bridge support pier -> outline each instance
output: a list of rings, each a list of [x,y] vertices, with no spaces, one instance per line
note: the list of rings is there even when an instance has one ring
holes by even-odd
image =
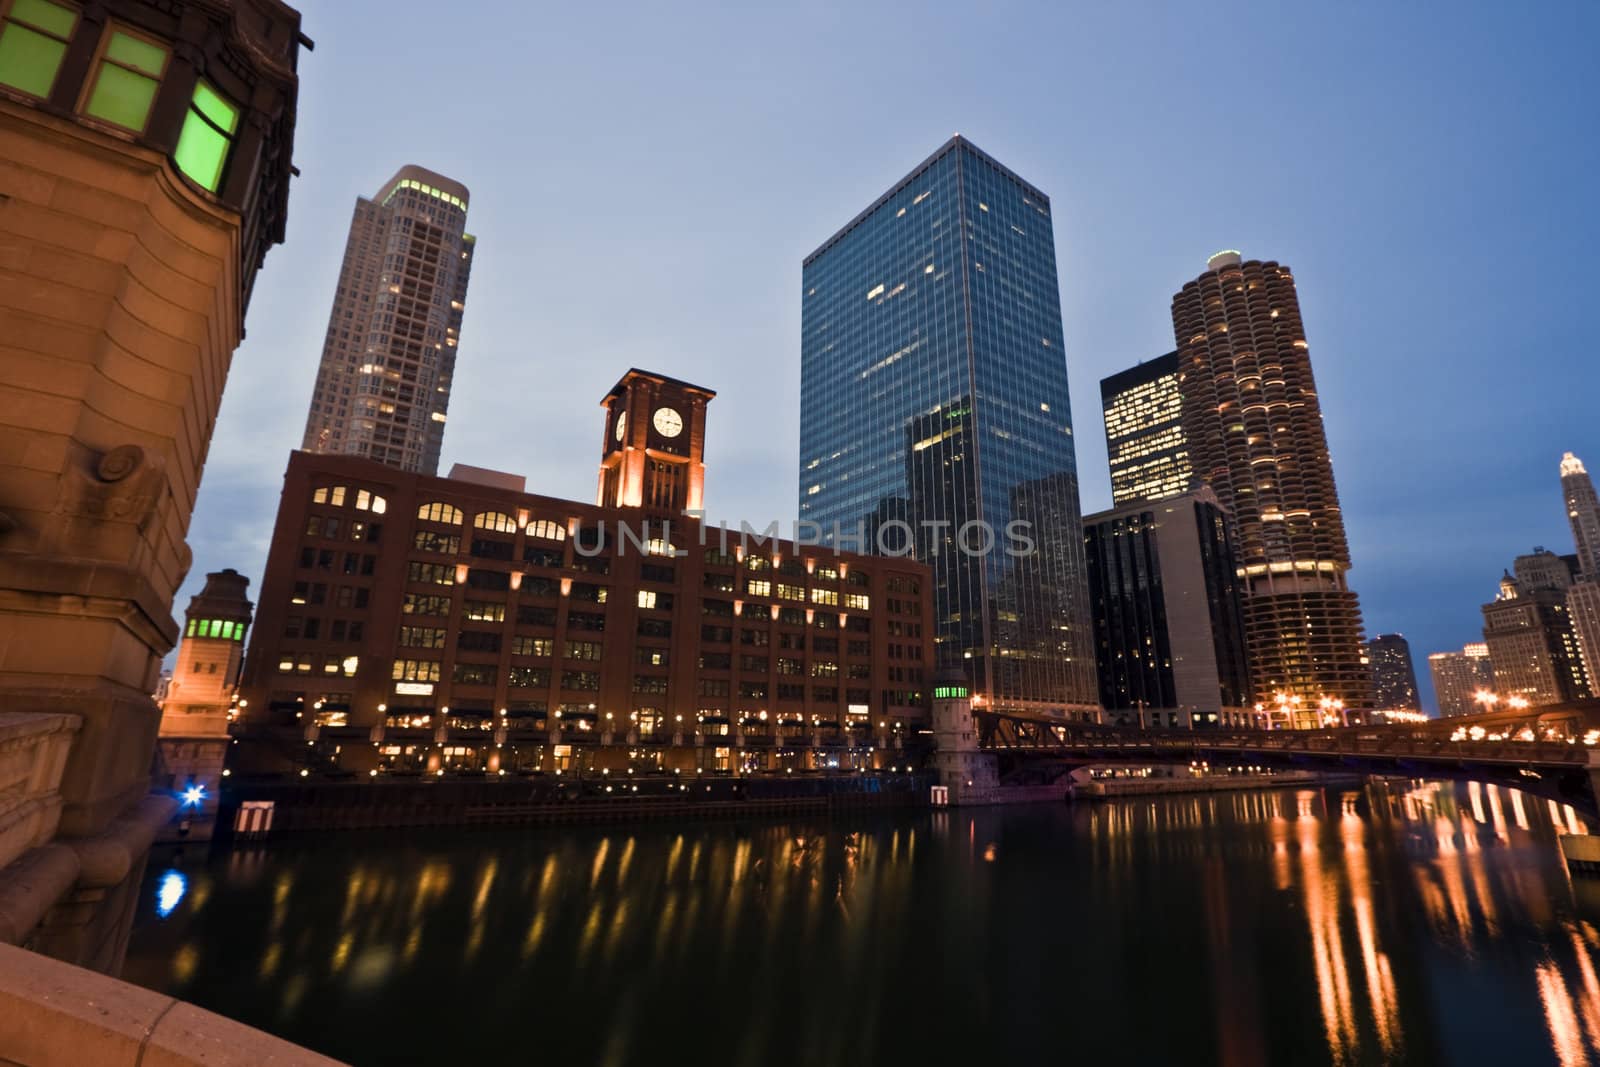
[[[969,690],[963,672],[942,672],[936,677],[932,713],[935,748],[933,762],[941,784],[949,788],[949,803],[953,806],[996,804],[1002,801],[996,757],[979,749]]]

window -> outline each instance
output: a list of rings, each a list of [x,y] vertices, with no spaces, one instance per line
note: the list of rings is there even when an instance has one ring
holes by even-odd
[[[468,574],[466,583],[470,588],[500,591],[504,591],[510,589],[510,576],[507,572],[484,570],[474,568]]]
[[[429,615],[449,615],[451,606],[451,599],[447,596],[407,594],[403,597],[402,612],[406,614]]]
[[[557,595],[558,587],[557,581],[543,576],[531,575],[525,575],[521,584],[521,593],[524,598],[530,598],[553,597]]]
[[[420,520],[454,525],[463,525],[463,514],[459,509],[444,503],[436,502],[422,505],[419,509],[416,517]]]
[[[515,635],[512,640],[512,651],[513,655],[548,657],[552,655],[553,649],[553,640],[549,638],[541,638],[522,635]]]
[[[762,579],[747,579],[745,583],[745,590],[748,595],[766,597],[771,597],[771,581]]]
[[[805,591],[803,587],[782,583],[777,584],[777,593],[780,598],[794,600],[805,600]]]
[[[441,664],[436,661],[407,660],[394,660],[392,675],[394,681],[437,682],[441,680]]]
[[[727,653],[716,653],[704,652],[699,655],[699,668],[703,670],[727,670],[731,668],[731,655]]]
[[[815,604],[835,606],[839,603],[839,594],[833,590],[814,587],[811,591],[811,601]]]
[[[871,656],[871,647],[870,642],[853,640],[848,642],[848,653],[852,656]]]
[[[599,691],[599,677],[598,672],[573,670],[564,670],[561,677],[561,687],[568,690]]]
[[[598,662],[601,658],[603,646],[599,642],[569,641],[565,647],[564,656],[569,659]]]
[[[181,171],[209,191],[216,192],[228,160],[239,125],[239,109],[202,78],[197,82],[174,154],[174,160]],[[371,510],[382,513],[384,502],[382,497],[375,498],[377,505]],[[363,489],[361,496],[370,495]]]
[[[667,619],[641,618],[638,622],[636,631],[639,636],[668,638],[672,637],[672,623]]]
[[[343,486],[332,486],[330,487],[318,487],[313,494],[313,502],[319,504],[329,504],[341,508],[344,504],[347,488]]]
[[[747,646],[766,647],[770,645],[770,634],[762,630],[743,629],[740,635],[740,643]]]
[[[161,77],[165,70],[169,54],[167,49],[123,29],[113,28],[108,35],[98,68],[92,79],[85,111],[89,115],[137,133],[144,131]]]
[[[608,594],[608,587],[588,583],[576,582],[571,585],[570,596],[575,601],[580,601],[603,604],[607,602]]]
[[[420,530],[415,533],[413,544],[415,550],[427,552],[454,555],[458,553],[460,544],[460,537],[456,535],[445,534],[430,530]]]
[[[657,694],[663,694],[667,692],[667,679],[661,676],[641,675],[635,675],[633,685],[634,693]]]
[[[375,514],[384,514],[386,510],[386,499],[362,488],[357,493],[355,506],[359,510],[369,510]]]
[[[739,696],[743,699],[766,699],[769,690],[765,683],[747,682],[741,682],[739,688]]]
[[[860,610],[869,610],[869,598],[867,594],[862,594],[850,593],[845,595],[845,607]]]
[[[736,587],[733,575],[714,572],[706,572],[703,577],[704,587],[710,590],[721,592],[732,593]]]
[[[707,616],[726,617],[732,617],[734,613],[732,601],[705,599],[702,603],[702,613]]]
[[[535,566],[555,568],[563,567],[563,554],[562,550],[556,550],[529,545],[524,547],[523,560]]]
[[[459,663],[454,666],[453,681],[457,684],[491,686],[495,684],[497,670],[493,665],[466,663]]]
[[[481,512],[474,516],[473,524],[475,528],[504,533],[515,533],[517,528],[515,520],[509,515],[499,512]]]
[[[830,662],[817,661],[812,664],[811,673],[813,677],[836,677],[838,674],[838,664]]]
[[[637,664],[656,667],[666,667],[669,662],[669,654],[668,649],[644,646],[637,646],[635,652],[635,660]]]
[[[805,647],[805,638],[804,634],[782,633],[779,636],[779,645],[780,649],[789,650],[803,650]]]
[[[457,645],[458,650],[477,652],[498,653],[501,648],[501,634],[490,631],[469,631],[459,633]]]
[[[812,642],[813,651],[820,653],[824,653],[837,654],[839,645],[837,638],[829,638],[815,637]]]
[[[474,538],[471,543],[470,552],[472,556],[479,558],[509,561],[513,559],[513,546],[511,542],[485,538]]]
[[[553,627],[556,622],[556,608],[522,605],[517,608],[517,624],[546,627]]]
[[[763,655],[747,655],[740,656],[740,670],[745,672],[766,673],[768,669],[768,657]]]
[[[445,646],[446,630],[442,628],[400,626],[398,644],[405,647],[415,647],[435,649],[441,649]]]
[[[804,686],[797,684],[784,684],[780,683],[777,687],[778,700],[804,700]]]
[[[409,562],[408,567],[408,581],[432,584],[451,585],[455,584],[455,567],[451,565],[414,562]]]
[[[0,26],[0,83],[37,97],[49,97],[77,21],[77,12],[68,6],[48,0],[15,0],[8,17]]]
[[[669,565],[651,564],[641,564],[640,573],[642,580],[667,584],[672,584],[675,580],[675,568]]]
[[[703,697],[728,697],[730,690],[730,683],[724,679],[699,679],[697,688],[699,695]]]
[[[657,592],[653,590],[639,590],[637,596],[637,602],[639,608],[670,611],[673,605],[673,594],[662,592]]]
[[[788,675],[804,675],[805,670],[803,661],[796,659],[780,657],[777,662],[777,669],[779,674]]]
[[[557,541],[565,540],[566,532],[564,526],[547,520],[536,520],[528,524],[525,531],[528,537]]]
[[[508,670],[508,686],[515,688],[547,688],[550,680],[550,671],[545,668],[514,666]]]
[[[709,565],[733,567],[738,563],[735,556],[718,548],[706,550],[704,562]]]
[[[568,630],[577,630],[593,632],[603,632],[605,628],[605,615],[573,611],[568,614]]]

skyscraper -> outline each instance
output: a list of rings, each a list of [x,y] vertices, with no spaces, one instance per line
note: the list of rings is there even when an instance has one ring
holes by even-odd
[[[1070,714],[1091,713],[1097,707],[1076,473],[1049,197],[957,135],[803,260],[799,510],[801,521],[817,524],[824,543],[889,552],[909,544],[935,570],[938,666],[965,668],[976,694],[994,706]],[[1033,524],[1032,552],[1004,535],[1013,520]]]
[[[306,451],[364,456],[410,471],[434,475],[438,467],[476,238],[465,232],[469,193],[461,183],[416,166],[404,166],[371,199],[357,198],[302,445]]]
[[[1228,523],[1211,490],[1205,489],[1160,501],[1127,505],[1084,517],[1101,700],[1112,721],[1157,726],[1244,725],[1252,721],[1248,710],[1252,700],[1246,657],[1240,586]]]
[[[1600,581],[1600,503],[1593,484],[1581,460],[1572,453],[1567,451],[1563,456],[1560,466],[1561,482],[1570,524],[1572,528],[1578,561],[1578,580],[1583,581]]]
[[[1495,680],[1487,645],[1481,642],[1467,643],[1460,652],[1442,652],[1429,655],[1429,664],[1440,715],[1448,717],[1470,714],[1479,710],[1473,697],[1480,690],[1493,690]]]
[[[1409,644],[1402,634],[1385,634],[1376,636],[1367,642],[1367,653],[1373,681],[1373,706],[1380,710],[1420,710],[1420,704],[1417,681]]]
[[[1100,387],[1114,506],[1165,499],[1189,491],[1193,473],[1187,441],[1182,424],[1182,399],[1178,377],[1178,353],[1174,351],[1103,379]]]
[[[1246,589],[1245,608],[1252,677],[1259,695],[1289,694],[1314,707],[1324,698],[1339,700],[1350,710],[1371,706],[1370,677],[1362,661],[1362,624],[1358,599],[1345,580],[1351,562],[1294,282],[1289,268],[1273,261],[1245,260],[1231,250],[1212,257],[1205,272],[1172,298],[1184,427],[1195,477],[1211,486],[1234,519]]]
[[[1496,600],[1483,605],[1484,637],[1493,665],[1497,692],[1501,698],[1522,697],[1535,706],[1581,699],[1590,696],[1589,680],[1566,608],[1576,557],[1561,557],[1540,547],[1515,559],[1515,576],[1504,574]]]
[[[1566,452],[1560,466],[1563,494],[1576,548],[1578,568],[1577,579],[1566,592],[1569,622],[1579,645],[1583,664],[1592,688],[1600,685],[1600,503],[1591,480],[1582,463],[1572,452]]]

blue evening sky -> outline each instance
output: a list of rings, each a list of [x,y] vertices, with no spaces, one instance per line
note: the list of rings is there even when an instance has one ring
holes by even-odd
[[[1051,195],[1085,511],[1109,505],[1098,379],[1173,347],[1169,299],[1221,247],[1290,264],[1297,279],[1369,633],[1408,635],[1426,686],[1426,653],[1480,638],[1480,607],[1515,554],[1537,544],[1571,552],[1556,468],[1564,449],[1600,468],[1600,361],[1593,331],[1600,159],[1600,6],[1590,3],[876,4],[666,5],[300,0],[316,51],[304,54],[288,242],[268,255],[227,391],[191,534],[196,562],[179,609],[209,570],[232,565],[259,583],[288,451],[298,447],[353,203],[407,162],[455,176],[473,191],[468,225],[479,237],[441,469],[457,461],[525,473],[534,492],[592,500],[602,433],[598,400],[629,365],[654,369],[717,389],[708,433],[708,510],[727,519],[793,520],[797,475],[800,259],[956,131]]]

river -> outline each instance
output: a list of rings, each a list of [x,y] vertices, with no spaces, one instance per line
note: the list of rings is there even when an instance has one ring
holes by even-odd
[[[1467,783],[1388,782],[1352,787],[1272,790],[1103,802],[720,823],[334,835],[249,848],[152,854],[123,976],[354,1063],[805,1064],[1124,1062],[1164,1064],[1587,1064],[1600,1059],[1600,879],[1568,878],[1556,835],[1587,830],[1572,809],[1515,790]]]

